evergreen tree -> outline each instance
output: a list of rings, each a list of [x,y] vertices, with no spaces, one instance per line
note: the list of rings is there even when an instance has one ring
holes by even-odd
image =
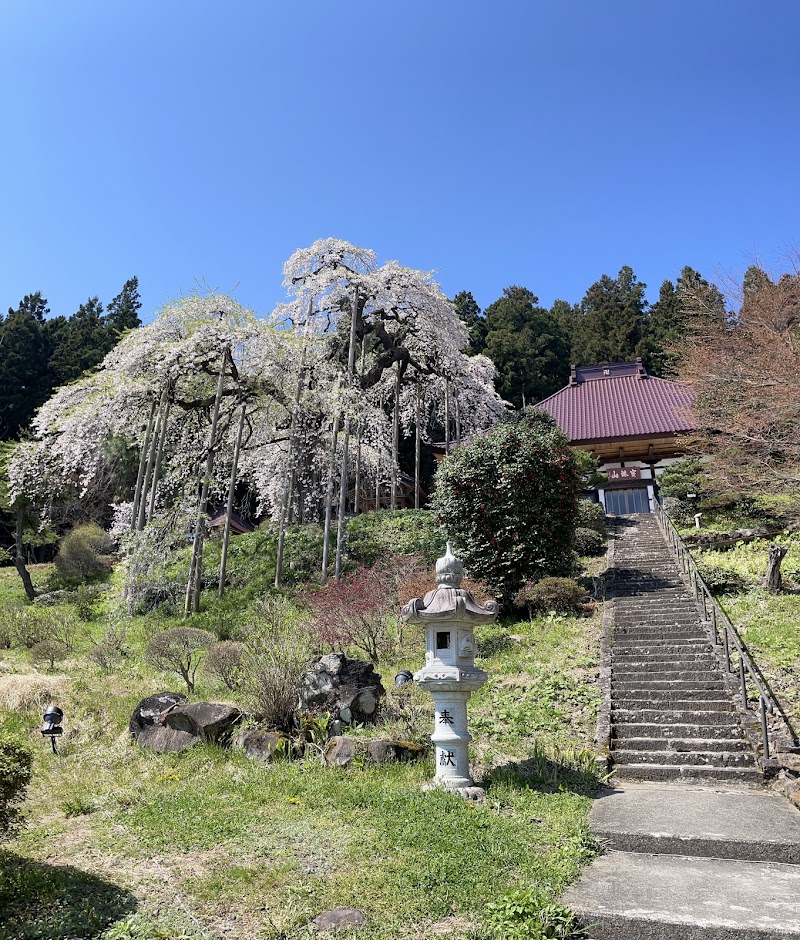
[[[518,407],[539,401],[556,391],[566,383],[569,373],[569,342],[557,316],[551,311],[538,306],[538,298],[528,289],[516,285],[504,289],[503,296],[486,309],[486,354],[495,364],[498,370],[498,390],[503,397]]]
[[[630,360],[640,355],[640,346],[643,336],[647,304],[645,293],[646,285],[638,281],[630,266],[623,266],[615,279],[604,274],[595,284],[590,286],[580,305],[580,314],[573,337],[572,352],[573,362],[579,365],[587,365],[609,362]]]
[[[44,318],[49,311],[45,300],[39,291],[23,298],[17,309],[9,309],[7,318],[0,323],[0,439],[14,438],[27,425],[37,408],[47,400],[52,389],[49,372],[44,365],[47,361],[47,349],[44,325]]]
[[[126,281],[120,293],[112,299],[108,306],[105,319],[108,326],[119,334],[131,329],[135,329],[142,324],[138,314],[142,306],[138,288],[138,278],[134,277]]]
[[[674,374],[676,363],[675,347],[681,336],[681,327],[684,322],[684,316],[678,287],[669,280],[664,280],[659,291],[659,299],[652,306],[644,325],[643,336],[637,352],[652,375],[664,376]]]
[[[118,335],[114,330],[108,327],[103,316],[103,306],[97,297],[91,297],[54,333],[55,344],[49,362],[56,386],[64,385],[78,378],[85,372],[97,366],[116,343]]]
[[[481,353],[485,350],[487,326],[485,318],[471,292],[461,291],[454,297],[453,302],[457,314],[469,329],[469,346],[466,353],[473,355]]]

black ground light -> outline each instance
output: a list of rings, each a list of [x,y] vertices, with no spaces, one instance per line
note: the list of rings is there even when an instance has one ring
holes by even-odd
[[[42,735],[50,738],[53,753],[57,753],[56,738],[64,733],[61,726],[61,722],[63,718],[63,711],[56,706],[51,705],[46,708],[44,713],[42,726],[40,730]]]

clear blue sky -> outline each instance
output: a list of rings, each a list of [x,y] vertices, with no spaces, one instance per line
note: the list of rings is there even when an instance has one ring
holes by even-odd
[[[800,55],[800,4],[794,2],[519,0],[67,0],[0,0],[0,82],[2,222],[0,229],[0,307],[4,310],[30,291],[42,290],[55,313],[70,314],[91,294],[107,302],[131,275],[138,275],[146,316],[203,279],[264,314],[282,297],[281,264],[295,248],[329,235],[344,238],[413,267],[435,269],[447,294],[469,289],[484,307],[509,284],[527,285],[548,305],[558,296],[577,302],[591,282],[630,263],[654,300],[661,281],[689,263],[706,275],[742,270],[756,254],[769,262],[800,240]]]

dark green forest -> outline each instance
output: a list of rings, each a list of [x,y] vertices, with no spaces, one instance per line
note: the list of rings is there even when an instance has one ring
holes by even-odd
[[[137,277],[127,280],[120,292],[104,308],[98,297],[91,297],[70,316],[52,315],[45,297],[39,292],[26,295],[16,307],[9,308],[5,319],[0,314],[0,440],[16,439],[27,427],[36,411],[58,387],[65,385],[97,366],[125,332],[140,325],[139,312],[141,305]]]

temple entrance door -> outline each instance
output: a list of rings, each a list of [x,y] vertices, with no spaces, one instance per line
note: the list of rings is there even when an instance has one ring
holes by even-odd
[[[635,487],[637,488],[607,489],[604,494],[605,498],[605,508],[607,514],[622,515],[637,513],[647,513],[651,512],[647,487]]]

